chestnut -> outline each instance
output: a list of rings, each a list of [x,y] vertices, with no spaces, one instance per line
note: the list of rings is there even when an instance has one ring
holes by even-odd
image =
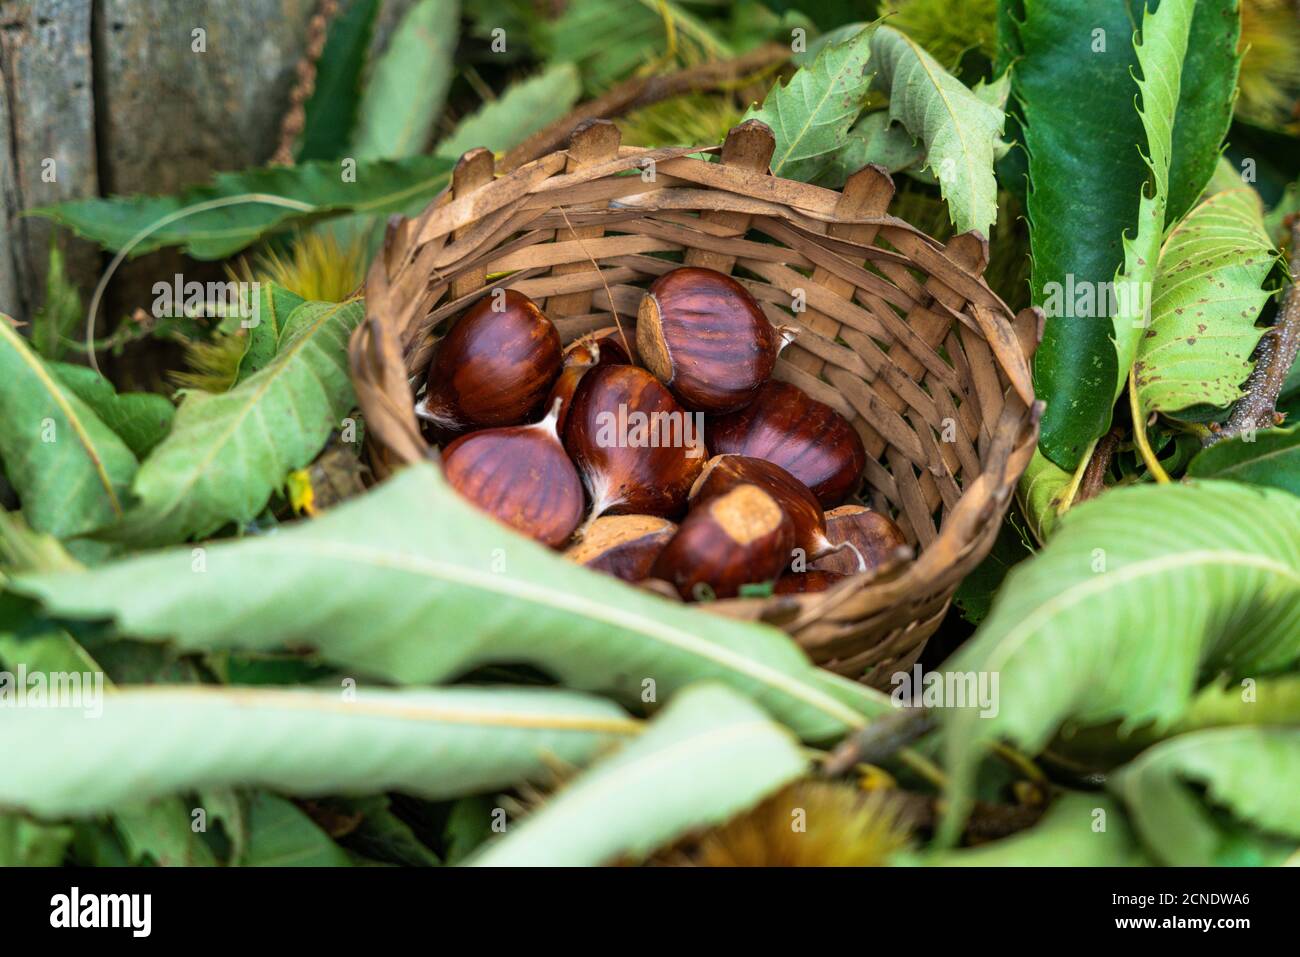
[[[676,524],[662,517],[643,515],[613,515],[599,518],[590,525],[581,539],[566,550],[565,557],[594,570],[605,572],[628,582],[638,582],[648,577],[656,558],[678,529]]]
[[[563,441],[582,477],[591,499],[591,519],[602,515],[635,513],[675,518],[685,511],[689,490],[703,467],[707,454],[696,418],[681,408],[670,392],[645,370],[629,365],[598,365],[583,376],[572,399]]]
[[[601,363],[639,365],[639,357],[635,343],[635,332],[630,333],[619,326],[612,326],[599,329],[590,334],[601,348]]]
[[[773,588],[773,594],[792,594],[811,593],[825,591],[849,575],[835,572],[819,570],[811,570],[800,573],[793,573],[782,575],[776,582]]]
[[[743,409],[723,416],[711,417],[706,426],[706,442],[714,454],[734,453],[764,459],[780,466],[806,485],[826,509],[837,505],[857,490],[866,462],[865,448],[857,432],[841,414],[829,406],[814,399],[797,387],[778,380],[770,380],[762,386],[753,402]]]
[[[512,528],[550,547],[560,547],[570,538],[582,519],[585,505],[582,484],[555,431],[558,401],[541,421],[533,424],[476,431],[454,440],[442,452],[442,468],[449,483],[470,502]]]
[[[896,556],[900,549],[908,549],[906,538],[900,528],[888,516],[861,505],[844,505],[826,512],[827,535],[834,540],[853,543],[867,570],[875,569],[885,564]],[[834,553],[818,559],[810,567],[816,570],[852,574],[858,570],[858,560],[842,553]]]
[[[584,336],[571,344],[563,353],[562,368],[551,389],[547,399],[547,407],[554,407],[556,400],[560,402],[559,412],[557,420],[557,433],[563,437],[566,425],[568,413],[572,398],[583,375],[591,368],[600,364],[602,351],[599,343],[594,337]]]
[[[828,539],[824,513],[817,499],[805,485],[781,467],[765,460],[741,455],[716,455],[709,460],[690,493],[691,504],[706,501],[743,483],[755,484],[771,494],[792,520],[796,534],[795,547],[802,550],[808,562],[842,548],[854,549],[851,544],[837,544]]]
[[[641,301],[638,313],[636,344],[645,367],[690,409],[712,413],[734,412],[751,402],[772,373],[778,350],[778,336],[749,292],[732,277],[704,268],[683,266],[657,278]]]
[[[466,311],[439,343],[429,369],[425,394],[416,407],[416,414],[444,434],[453,435],[476,428],[507,426],[523,423],[539,410],[561,368],[561,346],[558,331],[531,299],[513,289],[496,290]]]
[[[795,537],[794,524],[772,495],[754,484],[741,484],[693,508],[683,521],[677,532],[660,553],[652,568],[652,576],[669,582],[685,600],[735,597],[743,584],[775,580],[788,561]]]

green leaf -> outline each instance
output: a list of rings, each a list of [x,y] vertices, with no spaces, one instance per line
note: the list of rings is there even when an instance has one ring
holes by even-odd
[[[513,149],[531,135],[564,116],[577,101],[581,93],[581,84],[577,69],[571,63],[559,63],[528,79],[511,85],[500,96],[460,122],[448,137],[439,143],[435,153],[454,161],[471,148],[485,147],[497,152]]]
[[[1239,187],[1210,195],[1172,230],[1161,249],[1152,297],[1150,323],[1138,342],[1133,374],[1144,419],[1150,412],[1174,413],[1194,406],[1225,407],[1238,400],[1252,365],[1251,356],[1264,330],[1254,325],[1270,293],[1261,288],[1277,257],[1262,223],[1263,208],[1256,192],[1249,187]]]
[[[361,91],[361,81],[380,0],[352,0],[329,27],[325,44],[319,60],[314,90],[304,106],[304,128],[296,147],[295,156],[298,163],[316,159],[333,160],[345,155],[356,119]]]
[[[1300,661],[1300,499],[1279,491],[1205,480],[1192,484],[1143,485],[1115,489],[1069,510],[1045,549],[1010,573],[987,621],[944,668],[999,676],[998,711],[991,718],[971,709],[944,710],[946,760],[951,770],[955,818],[962,817],[970,797],[974,773],[986,744],[1004,738],[1035,754],[1067,719],[1087,726],[1121,718],[1132,728],[1149,722],[1165,728],[1186,711],[1199,684],[1220,673],[1255,674],[1280,670]]]
[[[259,299],[258,322],[247,330],[248,342],[236,372],[235,385],[240,383],[269,364],[276,355],[284,327],[295,309],[308,301],[291,290],[272,282],[260,284],[258,293]]]
[[[986,618],[993,600],[1010,570],[1018,564],[1033,555],[1034,551],[1029,541],[1018,511],[1012,509],[1001,526],[992,548],[985,558],[960,584],[953,600],[967,621],[977,625]]]
[[[846,136],[839,150],[833,154],[829,164],[816,178],[816,184],[835,189],[843,188],[846,178],[872,162],[894,172],[913,166],[924,159],[926,149],[900,124],[892,121],[887,111],[877,111],[868,114],[855,124]]]
[[[796,740],[735,691],[719,686],[701,686],[681,692],[637,739],[572,783],[540,809],[509,830],[505,838],[491,843],[471,862],[479,866],[589,866],[609,863],[624,855],[639,858],[694,829],[723,822],[805,772],[806,763]]]
[[[1029,529],[1039,543],[1045,543],[1052,534],[1060,518],[1060,507],[1074,476],[1058,467],[1037,448],[1018,484],[1018,495]]]
[[[1043,305],[1051,292],[1079,290],[1092,299],[1084,310],[1050,310],[1043,341],[1035,356],[1036,393],[1047,401],[1040,444],[1048,458],[1073,472],[1089,443],[1108,429],[1117,378],[1129,372],[1117,359],[1110,302],[1099,302],[1126,258],[1121,238],[1141,224],[1141,245],[1152,265],[1163,227],[1192,204],[1213,171],[1226,124],[1236,72],[1237,0],[1206,0],[1196,5],[1189,43],[1168,43],[1191,15],[1191,0],[1170,0],[1147,26],[1146,74],[1156,79],[1155,87],[1142,97],[1142,115],[1134,108],[1138,57],[1130,38],[1142,15],[1141,4],[1126,0],[1030,0],[1023,5],[1023,20],[1009,14],[1000,20],[1009,33],[1008,59],[1014,58],[1013,95],[1023,115],[1022,138],[1029,158],[1030,189],[1027,203],[1033,258],[1033,302]],[[1139,149],[1162,162],[1168,200],[1156,223],[1153,197],[1139,214],[1139,198],[1151,173]],[[1196,83],[1176,84],[1184,61],[1178,49],[1187,49],[1187,71]],[[1142,116],[1161,129],[1161,143],[1152,145]],[[1124,277],[1140,280],[1129,268]]]
[[[437,855],[420,841],[412,827],[391,809],[391,800],[386,794],[341,802],[345,813],[362,814],[360,822],[345,838],[346,847],[371,859],[404,866],[423,867],[441,866],[442,862]]]
[[[50,369],[64,385],[88,405],[101,421],[123,440],[137,458],[143,459],[168,434],[176,409],[165,396],[144,392],[118,393],[110,381],[90,368],[66,363],[51,363]]]
[[[1215,444],[1197,454],[1188,468],[1188,475],[1200,478],[1216,478],[1282,489],[1300,496],[1300,424],[1286,428],[1275,428],[1256,431],[1252,434],[1241,434]]]
[[[62,863],[73,838],[73,829],[67,825],[40,823],[17,814],[0,814],[0,867],[55,867]]]
[[[945,851],[918,857],[912,862],[930,866],[959,867],[1121,867],[1150,865],[1125,818],[1123,808],[1112,799],[1103,795],[1069,792],[1058,798],[1037,825],[1014,835],[973,848]]]
[[[995,146],[999,143],[1006,117],[1001,109],[973,93],[908,36],[884,25],[871,38],[871,51],[881,86],[888,89],[890,100],[889,115],[926,144],[926,167],[936,175],[952,221],[958,232],[977,230],[987,237],[997,217],[997,186],[993,168]]]
[[[115,252],[129,246],[132,257],[173,245],[198,260],[224,259],[276,231],[320,217],[348,212],[375,214],[404,210],[421,198],[432,197],[448,184],[451,165],[443,156],[414,156],[399,160],[373,160],[356,163],[355,170],[336,161],[314,161],[291,167],[280,166],[217,174],[210,184],[192,188],[177,196],[142,196],[76,200],[28,211],[72,228],[77,234]]]
[[[313,648],[327,662],[364,674],[406,683],[437,683],[491,662],[530,663],[570,687],[611,692],[634,703],[650,688],[660,699],[693,682],[710,678],[728,683],[770,711],[808,741],[834,738],[892,707],[884,696],[816,668],[789,638],[771,627],[727,618],[674,603],[575,565],[470,507],[448,486],[435,466],[424,464],[406,469],[366,495],[337,506],[316,519],[260,538],[210,544],[205,550],[205,572],[195,573],[189,547],[106,564],[80,574],[17,576],[9,587],[40,597],[54,614],[70,618],[115,618],[123,632],[139,639],[173,639],[185,650]]]
[[[0,317],[0,453],[8,478],[19,495],[26,520],[34,530],[65,538],[88,533],[112,524],[123,516],[129,487],[137,469],[137,460],[128,447],[72,389],[68,388],[30,348],[4,315]]]
[[[1211,866],[1225,864],[1225,830],[1206,805],[1206,801],[1231,813],[1237,820],[1273,837],[1300,838],[1300,727],[1234,727],[1192,732],[1153,746],[1109,779],[1109,789],[1125,802],[1145,845],[1161,863],[1174,866]],[[1205,800],[1196,793],[1203,787]]]
[[[151,863],[157,866],[213,866],[217,863],[211,850],[192,826],[191,807],[178,797],[169,797],[158,801],[132,804],[114,809],[113,823],[124,850],[132,863]]]
[[[285,322],[276,356],[269,364],[226,393],[188,392],[184,397],[169,435],[142,465],[132,488],[140,503],[129,512],[113,536],[140,545],[169,544],[211,534],[229,522],[247,522],[257,516],[288,473],[309,463],[352,407],[354,396],[347,370],[346,347],[349,334],[362,318],[363,304],[357,301],[344,304],[307,303],[294,310]]]
[[[67,342],[85,317],[78,288],[68,280],[66,273],[63,252],[52,235],[45,285],[45,298],[33,321],[31,335],[33,348],[46,360],[57,360],[66,352]]]
[[[1147,149],[1144,157],[1151,175],[1140,192],[1136,232],[1123,238],[1124,262],[1115,278],[1115,288],[1130,294],[1117,296],[1117,307],[1112,320],[1118,367],[1113,389],[1112,402],[1123,392],[1138,352],[1138,345],[1147,330],[1146,296],[1131,293],[1154,287],[1166,220],[1174,125],[1183,66],[1194,8],[1194,0],[1165,0],[1156,11],[1143,14],[1141,38],[1134,41],[1141,78],[1137,80],[1141,104],[1139,108]]]
[[[572,0],[563,7],[563,13],[545,26],[539,39],[546,48],[548,61],[575,63],[580,67],[587,90],[595,94],[653,61],[661,65],[669,43],[666,22],[671,22],[673,43],[678,51],[678,58],[696,62],[729,58],[735,56],[728,44],[707,24],[671,0],[637,0],[619,5],[616,14],[605,0]]]
[[[431,798],[445,798],[510,785],[542,775],[550,758],[583,764],[612,741],[640,729],[612,702],[555,689],[461,688],[422,690],[359,689],[350,701],[340,691],[162,686],[121,688],[105,695],[102,716],[90,722],[76,709],[17,709],[0,726],[7,772],[0,782],[0,804],[47,817],[86,816],[110,810],[126,802],[146,800],[202,788],[255,785],[298,796],[359,795],[393,789]]]
[[[454,57],[459,35],[459,0],[418,0],[407,12],[389,39],[387,48],[373,66],[360,105],[358,127],[353,138],[352,155],[358,159],[403,158],[421,153],[428,144],[435,124],[443,109],[454,70]]]
[[[308,816],[289,801],[270,794],[256,793],[249,799],[249,847],[241,866],[260,867],[351,867],[350,857],[328,837]]]
[[[868,62],[872,55],[872,37],[876,27],[868,26],[847,39],[824,46],[810,66],[800,67],[783,87],[777,79],[760,107],[751,106],[743,119],[759,119],[773,130],[776,143],[770,167],[773,175],[806,181],[812,181],[831,164],[833,155],[843,147],[846,135],[862,108],[870,89],[873,72]]]
[[[480,846],[492,836],[492,816],[495,810],[493,802],[481,796],[461,798],[454,803],[449,813],[443,834],[443,840],[446,850],[446,864],[451,865],[459,864],[467,858]]]

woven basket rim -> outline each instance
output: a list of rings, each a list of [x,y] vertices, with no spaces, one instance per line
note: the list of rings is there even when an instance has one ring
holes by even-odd
[[[908,668],[943,617],[959,581],[990,549],[1014,488],[1035,447],[1042,404],[1034,399],[1028,361],[1042,334],[1043,313],[1034,307],[1014,315],[983,279],[989,245],[979,233],[960,234],[943,244],[885,210],[894,188],[886,170],[868,165],[838,191],[772,176],[768,168],[774,137],[756,120],[734,127],[723,146],[648,149],[622,146],[614,124],[595,120],[576,129],[568,147],[497,176],[488,150],[470,150],[458,162],[451,185],[414,218],[393,217],[366,281],[366,314],[349,343],[352,376],[365,421],[372,463],[379,472],[433,457],[411,409],[440,324],[498,287],[515,287],[545,302],[544,309],[571,339],[612,310],[628,329],[636,314],[618,306],[658,271],[680,265],[652,254],[675,248],[722,272],[744,269],[770,317],[782,316],[782,285],[806,271],[808,311],[803,318],[838,322],[841,346],[818,335],[803,364],[816,369],[817,348],[853,370],[822,360],[822,379],[792,365],[779,375],[825,401],[830,392],[864,432],[880,436],[865,477],[873,490],[905,465],[912,477],[896,481],[908,532],[923,545],[914,557],[814,594],[726,600],[703,606],[714,613],[758,619],[785,629],[819,663],[879,686],[886,669]],[[934,406],[951,412],[964,454],[942,448],[933,435]],[[892,426],[886,439],[861,412],[876,409]],[[758,223],[771,243],[760,245],[746,236]],[[875,374],[864,387],[851,384],[863,368]],[[918,518],[922,509],[942,515],[938,525]],[[891,345],[882,365],[877,334]],[[721,154],[719,163],[696,157]]]

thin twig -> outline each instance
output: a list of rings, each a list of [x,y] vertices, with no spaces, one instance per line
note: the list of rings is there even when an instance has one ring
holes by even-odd
[[[784,62],[791,57],[790,47],[779,44],[767,44],[732,60],[706,63],[670,74],[635,77],[620,84],[598,97],[580,105],[564,117],[531,136],[505,156],[498,168],[500,172],[508,172],[524,164],[561,148],[578,125],[585,120],[611,118],[672,97],[716,88]]]
[[[1255,352],[1255,366],[1247,380],[1243,397],[1237,402],[1224,426],[1211,432],[1204,441],[1207,445],[1249,430],[1269,428],[1278,424],[1276,406],[1283,385],[1300,349],[1300,217],[1292,222],[1290,263],[1291,283],[1286,292],[1275,323],[1263,336]]]
[[[1114,454],[1120,444],[1121,434],[1120,429],[1113,429],[1100,439],[1087,463],[1075,497],[1075,504],[1094,498],[1103,490],[1105,477],[1108,471]]]
[[[823,773],[832,777],[842,775],[859,763],[880,764],[934,728],[936,723],[933,713],[926,709],[912,708],[893,712],[875,720],[845,740],[829,757],[823,767]]]
[[[327,37],[329,25],[338,12],[338,0],[319,0],[317,10],[308,22],[304,54],[295,66],[296,82],[290,93],[290,107],[282,119],[279,144],[270,161],[273,165],[294,165],[293,151],[295,144],[305,127],[305,103],[314,93],[319,60],[322,54]]]

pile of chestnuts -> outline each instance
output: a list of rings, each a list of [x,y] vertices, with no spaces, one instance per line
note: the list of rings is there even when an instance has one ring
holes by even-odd
[[[730,276],[705,268],[681,267],[663,274],[650,286],[639,307],[634,337],[618,326],[591,332],[563,348],[555,327],[531,299],[514,290],[495,290],[464,313],[439,343],[415,411],[441,449],[444,475],[461,496],[500,521],[585,566],[633,583],[661,579],[686,600],[736,597],[748,586],[768,585],[777,594],[819,591],[888,560],[906,541],[891,519],[860,504],[842,504],[857,491],[867,459],[857,432],[838,412],[789,384],[771,378],[779,351],[793,338],[788,329],[772,326],[748,290]]]

